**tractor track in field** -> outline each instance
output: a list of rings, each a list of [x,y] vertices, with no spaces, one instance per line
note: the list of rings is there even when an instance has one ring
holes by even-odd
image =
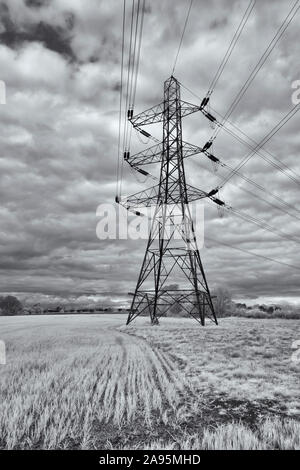
[[[264,418],[283,419],[293,417],[286,408],[284,400],[235,398],[213,387],[204,387],[200,374],[188,367],[189,355],[197,355],[197,343],[192,343],[186,358],[175,349],[170,347],[170,335],[169,331],[157,341],[147,328],[124,328],[121,323],[122,317],[113,325],[110,318],[96,317],[74,317],[15,319],[2,322],[1,332],[8,345],[8,363],[3,372],[2,387],[0,382],[1,405],[0,416],[0,448],[93,448],[104,449],[128,447],[158,440],[176,442],[184,441],[186,435],[202,435],[205,428],[213,431],[218,426],[242,422],[255,432]]]

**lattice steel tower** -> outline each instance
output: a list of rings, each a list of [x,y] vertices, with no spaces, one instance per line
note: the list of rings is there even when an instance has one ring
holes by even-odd
[[[149,314],[153,325],[157,323],[160,316],[175,308],[179,308],[192,316],[204,326],[206,316],[217,324],[215,312],[199,252],[189,205],[189,202],[212,196],[217,191],[205,192],[186,184],[184,164],[184,158],[208,150],[209,142],[202,148],[182,141],[182,117],[204,109],[202,104],[198,106],[181,100],[179,82],[172,76],[164,82],[164,102],[146,111],[134,116],[132,110],[127,111],[131,123],[142,135],[151,136],[140,128],[145,125],[163,122],[163,141],[131,157],[129,151],[125,151],[124,158],[131,167],[143,174],[149,174],[140,166],[161,162],[159,184],[124,199],[116,200],[128,209],[155,206],[150,233],[143,261],[128,317],[127,324],[141,314]]]

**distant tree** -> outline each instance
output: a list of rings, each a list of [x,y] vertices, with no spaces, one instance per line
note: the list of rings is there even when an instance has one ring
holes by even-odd
[[[264,312],[268,311],[267,310],[267,306],[265,305],[260,305],[258,306],[259,310],[260,310]]]
[[[31,309],[29,307],[25,307],[24,309],[23,307],[23,314],[26,315],[31,315],[32,313]]]
[[[244,303],[235,303],[235,306],[240,309],[246,309],[247,307],[248,306]]]
[[[31,310],[33,311],[30,313],[37,315],[42,315],[43,313],[44,312],[42,307],[40,303],[38,303],[33,305]]]
[[[176,300],[174,304],[171,306],[170,311],[172,315],[176,316],[180,316],[182,313],[182,308],[179,302],[179,301]]]
[[[170,315],[171,316],[178,316],[182,313],[182,308],[179,301],[178,300],[180,296],[179,292],[178,294],[175,292],[179,290],[179,284],[168,284],[170,285],[166,285],[162,290],[166,292],[170,290],[173,298],[173,303],[170,307],[166,306],[160,309],[165,311],[164,315],[166,316]]]
[[[2,313],[2,315],[17,315],[21,313],[23,308],[21,303],[15,296],[11,296],[9,295],[0,299],[0,306]]]
[[[219,287],[214,294],[216,297],[214,300],[214,304],[217,316],[221,317],[224,316],[229,313],[230,309],[232,305],[232,300],[230,292],[227,289]]]

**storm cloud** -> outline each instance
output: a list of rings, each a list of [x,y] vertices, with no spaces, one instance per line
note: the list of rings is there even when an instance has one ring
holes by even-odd
[[[0,79],[6,83],[7,103],[0,107],[1,132],[0,137],[0,218],[0,285],[2,293],[13,292],[27,296],[74,298],[93,293],[108,299],[120,298],[134,288],[145,247],[145,240],[99,240],[96,235],[97,205],[115,201],[121,47],[122,2],[98,0],[9,0],[0,3]],[[282,238],[236,217],[229,212],[220,218],[215,205],[205,202],[205,245],[200,251],[211,288],[226,286],[237,299],[276,299],[299,300],[300,268],[297,242]],[[300,78],[299,55],[299,11],[229,119],[255,141],[260,141],[292,107],[292,82]],[[185,34],[175,73],[180,82],[200,97],[204,97],[249,1],[229,0],[195,0]],[[165,0],[157,2],[147,1],[136,100],[136,113],[161,102],[164,82],[171,73],[189,1]],[[299,179],[297,184],[256,154],[242,169],[244,174],[284,200],[290,208],[236,176],[225,186],[220,195],[228,204],[299,239]],[[264,0],[257,3],[211,98],[211,107],[223,116],[287,14],[293,2]],[[295,173],[300,174],[300,151],[299,113],[268,142],[265,148]],[[222,167],[215,173],[207,159],[201,154],[186,161],[188,183],[207,191],[217,186],[228,171]],[[214,142],[213,153],[223,161],[234,167],[250,151],[247,147],[222,131]],[[184,140],[202,147],[214,131],[203,115],[197,113],[183,120]],[[125,195],[143,188],[126,169],[123,185]],[[253,257],[228,245],[296,266],[298,270],[266,259]],[[140,151],[145,147],[133,133],[131,153]],[[183,88],[182,99],[199,104],[199,100]]]

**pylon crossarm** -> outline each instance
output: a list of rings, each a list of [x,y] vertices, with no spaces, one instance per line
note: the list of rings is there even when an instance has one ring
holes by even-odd
[[[165,106],[164,102],[161,103],[142,112],[133,116],[130,121],[134,127],[138,127],[155,123],[163,122],[163,114],[165,110]],[[202,110],[200,106],[192,104],[188,102],[182,100],[180,101],[181,109],[181,118],[186,116]],[[170,113],[171,117],[175,114],[176,110],[170,107]],[[206,112],[205,115],[210,114]]]
[[[128,209],[134,209],[140,207],[150,207],[156,204],[159,193],[159,185],[156,185],[145,190],[141,191],[129,196],[123,197],[118,200],[119,204]],[[189,185],[186,185],[188,199],[190,202],[205,198],[208,193]],[[179,188],[174,183],[173,188],[170,193],[168,203],[174,204],[178,204],[181,200],[182,195]]]
[[[152,146],[138,153],[128,157],[126,160],[132,167],[150,164],[154,163],[161,162],[162,150],[163,150],[162,145],[162,143],[160,143]]]
[[[131,166],[140,165],[144,165],[156,163],[161,163],[163,155],[163,151],[162,142],[133,155],[127,155],[125,159]],[[203,148],[183,141],[182,144],[182,157],[185,158],[201,153],[205,153],[209,157],[216,158],[207,152],[204,152]],[[170,161],[177,158],[177,153],[170,151]]]
[[[135,127],[138,127],[150,124],[162,122],[163,120],[164,103],[163,102],[147,110],[133,116],[130,120],[131,124]]]
[[[126,156],[125,160],[133,167],[135,167],[143,165],[147,165],[157,163],[161,163],[163,154],[163,144],[159,143],[148,148],[136,154],[132,155]],[[183,141],[182,144],[182,153],[183,159],[203,152],[203,148]],[[176,154],[173,155],[176,157]]]
[[[154,186],[146,189],[142,191],[136,193],[132,195],[120,198],[118,203],[127,209],[134,209],[140,207],[149,207],[156,204],[158,195],[159,185]]]
[[[186,158],[203,152],[203,149],[200,147],[183,141],[182,144],[182,153],[183,158]]]
[[[187,184],[186,186],[188,197],[189,202],[192,202],[207,197],[207,193],[199,189]]]
[[[181,117],[184,117],[188,115],[192,114],[201,110],[201,107],[197,105],[192,104],[188,102],[182,100],[180,101],[181,109]]]

